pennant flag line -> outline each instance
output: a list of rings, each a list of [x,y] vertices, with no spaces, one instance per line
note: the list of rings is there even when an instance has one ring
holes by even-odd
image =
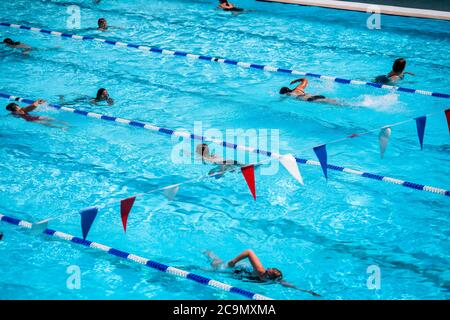
[[[169,201],[175,200],[174,199],[179,190],[179,185],[177,185],[164,189],[163,194]]]
[[[385,151],[389,141],[389,139],[391,135],[391,131],[392,131],[390,127],[385,127],[380,130],[379,137],[380,155],[382,159],[384,156]]]
[[[426,116],[421,116],[423,117],[419,117],[415,118],[416,122],[417,131],[420,144],[421,148],[422,151],[423,149],[423,141],[425,129],[426,121]]]
[[[122,223],[123,224],[124,232],[126,232],[126,231],[128,216],[135,201],[136,197],[134,197],[136,196],[121,200],[120,210]]]
[[[325,177],[327,180],[327,155],[326,146],[325,144],[313,148],[314,151],[321,165]]]
[[[254,165],[251,165],[247,166],[241,167],[241,171],[251,192],[253,196],[254,200],[256,200],[256,189],[255,184],[254,169]]]
[[[93,207],[84,210],[80,212],[81,218],[81,223],[83,238],[85,240],[94,221],[98,212],[98,208],[97,207]]]
[[[446,109],[448,110],[445,110],[446,120],[447,118],[447,123],[449,131],[450,134],[450,109]]]
[[[280,162],[286,169],[300,184],[304,185],[303,179],[299,170],[296,160],[293,156],[292,154],[288,154],[281,157],[279,158]]]

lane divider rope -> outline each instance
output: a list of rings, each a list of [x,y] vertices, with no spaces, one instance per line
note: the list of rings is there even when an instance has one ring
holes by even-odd
[[[213,139],[206,137],[197,135],[182,131],[178,131],[168,128],[160,127],[147,123],[96,113],[54,104],[47,104],[48,107],[88,117],[99,119],[111,122],[119,123],[149,130],[172,136],[174,136],[209,142],[229,148],[262,155],[279,160],[282,154],[236,144],[217,139]],[[450,196],[450,190],[434,187],[390,177],[352,169],[331,164],[327,164],[328,169],[340,172],[344,172],[370,179],[398,185],[415,190],[425,191],[446,196]],[[10,100],[32,104],[34,100],[13,96],[0,92],[0,97]],[[317,161],[295,157],[297,163],[318,166],[321,164]]]
[[[400,92],[411,93],[441,98],[450,99],[450,94],[395,86],[357,80],[353,80],[336,77],[317,74],[290,69],[279,68],[267,65],[236,61],[231,59],[214,57],[202,55],[193,54],[180,51],[163,49],[161,48],[122,42],[89,36],[84,36],[38,28],[4,22],[0,22],[0,26],[26,30],[64,38],[69,38],[78,40],[95,41],[119,47],[126,47],[135,49],[146,52],[151,52],[166,55],[170,55],[194,59],[220,63],[265,71],[297,75],[331,81],[348,85],[362,85],[380,89],[392,90]]]
[[[43,231],[44,234],[79,245],[95,249],[126,260],[144,265],[150,268],[176,276],[188,279],[207,286],[224,291],[229,292],[243,296],[249,299],[258,300],[272,300],[271,298],[226,284],[215,280],[211,279],[170,266],[154,261],[126,252],[114,248],[95,242],[76,237],[72,235],[48,228]],[[1,214],[0,215],[0,221],[28,229],[32,229],[32,223]]]

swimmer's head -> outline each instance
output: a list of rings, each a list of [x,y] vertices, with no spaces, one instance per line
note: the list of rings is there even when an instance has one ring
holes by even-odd
[[[6,106],[6,110],[13,112],[15,112],[19,110],[21,108],[15,103],[11,103]]]
[[[207,157],[210,156],[209,146],[206,144],[198,144],[196,148],[196,153],[201,156],[203,157]]]
[[[106,30],[108,27],[107,22],[105,18],[102,18],[98,19],[98,28],[101,29]]]
[[[265,272],[265,276],[267,279],[274,280],[282,280],[283,274],[282,276],[282,272],[279,269],[275,268],[267,268]]]
[[[10,38],[6,38],[3,40],[3,44],[4,43],[8,45],[18,45],[21,43],[19,42],[15,42]]]
[[[400,58],[395,60],[392,68],[395,73],[399,74],[403,73],[404,70],[406,66],[406,60],[404,58]]]
[[[282,87],[279,92],[279,93],[283,95],[286,94],[291,93],[293,90],[287,87]]]
[[[104,101],[110,99],[107,90],[103,88],[99,88],[97,92],[96,99],[98,101]]]

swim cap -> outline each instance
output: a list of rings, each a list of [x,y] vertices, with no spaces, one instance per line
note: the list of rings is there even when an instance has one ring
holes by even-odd
[[[15,42],[10,38],[6,38],[2,41],[5,43],[9,45],[16,45],[20,44],[19,42]]]
[[[10,111],[14,111],[14,107],[17,106],[18,106],[18,105],[14,103],[11,103],[6,106],[6,110]]]
[[[286,94],[291,92],[294,90],[289,89],[291,88],[286,87],[282,87],[279,92],[281,94]]]

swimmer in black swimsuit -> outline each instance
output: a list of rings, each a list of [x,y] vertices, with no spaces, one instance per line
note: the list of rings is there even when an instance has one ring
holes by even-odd
[[[225,11],[229,11],[240,12],[244,10],[242,8],[238,8],[233,5],[235,4],[230,3],[226,0],[219,0],[219,4],[218,8],[219,8]]]
[[[389,84],[394,84],[400,80],[404,80],[404,75],[407,74],[415,76],[415,74],[410,72],[404,71],[404,70],[406,66],[406,61],[404,58],[400,58],[395,60],[391,71],[388,75],[383,75],[376,77],[375,81],[376,83]]]
[[[280,94],[285,95],[293,96],[297,98],[298,99],[310,102],[320,102],[334,104],[340,104],[335,100],[326,98],[325,96],[321,95],[314,95],[307,93],[304,91],[308,84],[308,80],[304,78],[300,78],[300,79],[293,80],[290,84],[295,84],[293,83],[302,82],[293,89],[291,89],[287,87],[282,87],[279,92]]]
[[[59,128],[66,129],[66,127],[59,127],[51,123],[56,121],[51,118],[47,117],[30,115],[29,113],[36,109],[40,105],[45,103],[45,101],[39,98],[30,105],[26,107],[21,107],[15,103],[11,103],[6,106],[6,110],[10,111],[13,116],[24,119],[26,121],[39,123],[49,127]],[[59,123],[66,125],[66,123],[60,121]]]
[[[287,287],[312,294],[314,296],[321,296],[312,291],[299,288],[283,280],[282,272],[276,268],[265,268],[255,253],[252,250],[248,249],[233,259],[225,263],[211,251],[205,251],[204,254],[210,259],[211,265],[215,270],[226,269],[230,269],[234,278],[245,281],[264,282],[275,282]],[[247,268],[241,265],[236,266],[236,264],[244,259],[248,259],[251,264],[252,268]]]

